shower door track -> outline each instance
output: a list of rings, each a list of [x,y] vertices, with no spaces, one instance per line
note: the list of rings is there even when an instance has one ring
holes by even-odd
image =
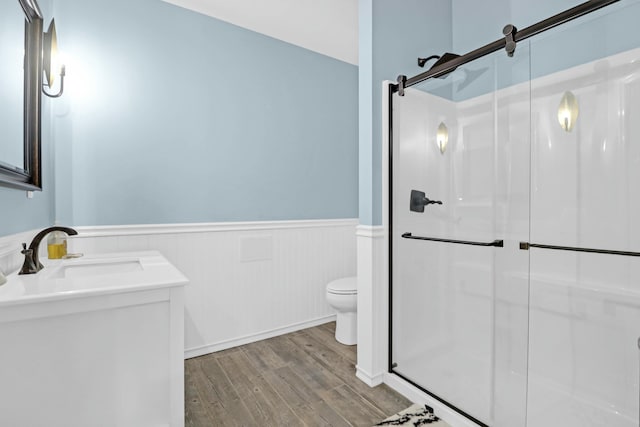
[[[617,2],[620,0],[591,0],[578,5],[532,25],[521,30],[517,30],[513,25],[506,25],[503,30],[505,37],[433,67],[427,71],[410,78],[403,75],[398,76],[396,85],[393,85],[393,92],[398,92],[400,96],[404,96],[404,89],[425,81],[431,78],[444,76],[462,65],[475,60],[504,48],[511,57],[518,42],[527,39],[543,32]]]
[[[412,380],[397,372],[392,372],[397,376],[413,386],[419,389],[433,398],[442,403],[448,407],[454,410],[468,419],[477,424],[481,427],[490,427],[484,423],[467,413],[461,410],[440,397],[414,382]]]
[[[388,264],[388,288],[389,292],[388,321],[388,372],[392,373],[451,409],[482,427],[490,427],[484,423],[401,374],[393,370],[396,366],[393,362],[392,352],[393,332],[392,312],[393,308],[393,265],[392,261],[393,253],[392,223],[393,217],[393,189],[393,94],[397,91],[399,96],[404,96],[405,89],[434,77],[441,77],[451,72],[460,66],[505,48],[509,56],[512,56],[518,42],[529,38],[560,25],[615,3],[620,0],[590,0],[523,29],[519,31],[512,25],[505,26],[503,32],[505,37],[432,68],[425,72],[409,78],[403,75],[398,76],[397,83],[388,85],[388,185],[388,196],[390,202],[388,206]],[[598,252],[601,250],[592,250],[583,248],[554,247],[547,245],[527,244],[527,248],[534,247],[549,249],[569,250],[585,252]],[[640,256],[633,252],[611,251],[605,252],[619,255]]]

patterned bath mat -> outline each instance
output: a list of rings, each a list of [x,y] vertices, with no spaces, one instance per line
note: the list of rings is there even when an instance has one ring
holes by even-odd
[[[415,404],[410,407],[392,416],[375,425],[378,426],[410,426],[449,427],[449,425],[434,415],[432,408],[426,405]]]

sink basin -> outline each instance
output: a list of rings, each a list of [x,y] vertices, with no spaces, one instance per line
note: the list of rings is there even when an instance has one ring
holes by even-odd
[[[139,259],[134,258],[132,259],[113,259],[93,260],[77,261],[62,265],[53,272],[49,277],[54,279],[91,277],[142,271],[143,269]]]

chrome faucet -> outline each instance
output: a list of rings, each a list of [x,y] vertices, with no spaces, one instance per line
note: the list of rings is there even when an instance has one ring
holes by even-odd
[[[77,231],[71,228],[58,226],[53,226],[40,231],[33,239],[27,250],[26,243],[22,243],[23,249],[21,253],[25,255],[25,259],[22,268],[19,273],[20,275],[27,274],[34,274],[44,268],[44,267],[39,260],[39,255],[38,251],[41,242],[44,237],[51,232],[56,231],[60,231],[64,232],[68,235],[78,235]]]

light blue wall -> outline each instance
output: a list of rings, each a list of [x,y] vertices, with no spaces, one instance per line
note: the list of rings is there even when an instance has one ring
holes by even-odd
[[[33,229],[43,228],[52,224],[54,217],[54,197],[55,189],[53,180],[52,139],[50,133],[49,107],[55,101],[43,97],[42,104],[42,154],[43,192],[34,192],[34,199],[27,199],[25,191],[0,187],[0,236],[3,236]],[[45,18],[45,26],[47,26],[51,18],[51,5],[49,0],[40,0],[39,4]],[[6,136],[0,129],[0,140]],[[22,105],[17,105],[15,108],[22,109]]]
[[[373,212],[382,209],[373,205],[374,196],[373,151],[373,127],[374,119],[373,108],[374,104],[373,91],[373,9],[372,0],[359,0],[358,6],[359,20],[359,137],[359,220],[360,224],[373,225]]]
[[[494,59],[487,61],[482,59],[467,66],[471,69],[481,67],[476,62],[483,62],[491,68],[484,76],[461,92],[454,94],[453,99],[460,101],[531,79],[562,70],[640,46],[640,32],[629,30],[640,17],[640,8],[638,0],[624,0],[547,31],[520,43],[516,49],[516,57],[520,56],[518,64],[503,63],[504,51],[493,53]],[[521,0],[494,0],[480,3],[472,0],[453,0],[454,50],[460,55],[504,37],[500,33],[505,24],[510,23],[521,29],[582,3],[574,0],[543,0],[535,2],[528,2]],[[503,64],[498,68],[495,61]]]
[[[426,70],[417,66],[417,57],[441,53],[451,50],[451,0],[359,0],[360,24],[360,102],[361,114],[368,115],[371,111],[371,119],[360,116],[360,157],[372,165],[370,170],[361,163],[360,186],[360,223],[366,225],[380,225],[382,221],[382,159],[382,109],[381,104],[382,80],[395,80],[400,73],[411,76]]]
[[[634,29],[640,19],[640,0],[623,0],[607,7],[547,32],[531,39],[531,77],[535,78],[592,61],[631,49],[640,47],[640,32]]]
[[[157,0],[54,0],[59,41],[67,57],[68,92],[55,111],[54,133],[57,144],[56,156],[58,192],[56,200],[57,219],[65,223],[83,225],[348,218],[358,216],[357,67]]]
[[[472,0],[452,0],[453,50],[458,54],[463,54],[503,37],[502,30],[505,25],[512,24],[521,29],[584,2],[584,0],[486,0],[482,1]]]
[[[60,40],[68,59],[68,92],[61,100],[44,100],[43,136],[45,191],[27,201],[24,192],[0,188],[0,235],[51,225],[55,216],[61,222],[78,225],[352,217],[359,213],[361,224],[381,225],[381,81],[403,74],[410,76],[424,71],[415,64],[417,56],[453,51],[460,54],[498,38],[505,22],[522,27],[579,3],[575,1],[474,0],[360,0],[360,69],[288,44],[154,0],[126,1],[90,1],[54,0]],[[587,61],[589,51],[610,52],[640,45],[633,31],[638,1],[624,0],[611,7],[630,11],[605,25],[572,32],[572,38],[591,37],[579,52],[568,50],[552,58],[543,45],[569,41],[552,33],[532,45],[532,74],[540,75]],[[53,124],[47,120],[49,104],[55,106]],[[53,156],[56,164],[56,183],[53,187]],[[356,112],[356,96],[360,104],[359,118]],[[40,1],[45,11],[51,2]],[[358,188],[358,145],[360,151]],[[356,85],[359,72],[359,96]]]

